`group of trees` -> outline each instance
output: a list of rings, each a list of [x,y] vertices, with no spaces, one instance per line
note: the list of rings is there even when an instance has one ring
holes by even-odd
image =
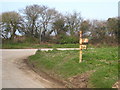
[[[102,44],[118,44],[118,39],[120,28],[118,27],[120,24],[120,23],[118,23],[120,19],[116,18],[108,18],[108,20],[106,21],[92,20],[94,21],[85,21],[81,24],[84,24],[80,27],[82,28],[84,28],[80,30],[86,31],[86,30],[91,33],[89,35],[88,37],[90,38],[90,42],[93,44],[99,43],[97,44],[101,43]]]
[[[39,42],[61,43],[78,43],[79,41],[79,31],[82,30],[83,32],[83,36],[89,38],[91,43],[95,44],[98,43],[117,43],[118,29],[118,24],[119,19],[117,18],[110,18],[106,21],[92,20],[83,20],[80,13],[74,12],[72,14],[68,13],[65,15],[64,15],[53,8],[50,8],[46,6],[35,5],[31,5],[29,6],[25,6],[27,7],[19,12],[19,13],[14,11],[8,12],[3,12],[0,16],[0,24],[1,32],[0,37],[5,40],[10,39],[10,40],[14,40],[15,36],[18,34],[20,34],[23,38],[23,36],[28,38],[30,37],[35,38],[39,40]]]

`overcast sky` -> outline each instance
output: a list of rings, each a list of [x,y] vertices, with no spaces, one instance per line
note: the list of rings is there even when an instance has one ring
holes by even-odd
[[[55,9],[62,13],[67,13],[65,12],[72,13],[74,11],[80,12],[83,18],[86,19],[93,19],[106,20],[111,17],[117,17],[118,15],[118,1],[120,0],[20,0],[22,1],[18,0],[0,0],[0,6],[1,10],[0,12],[11,11],[17,11],[17,12],[22,9],[26,7],[28,5],[38,4],[39,5],[45,5],[51,8],[57,8]]]

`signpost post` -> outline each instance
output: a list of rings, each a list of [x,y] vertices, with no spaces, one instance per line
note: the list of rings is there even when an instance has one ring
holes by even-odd
[[[82,61],[82,49],[87,49],[87,46],[82,44],[87,44],[88,43],[88,39],[86,38],[83,39],[82,36],[82,31],[80,31],[80,38],[79,43],[80,43],[79,47],[80,49],[79,62],[80,64]]]
[[[83,62],[82,61],[82,46],[81,48],[82,42],[82,31],[80,31],[80,43],[79,41],[80,45],[80,52],[79,63]]]

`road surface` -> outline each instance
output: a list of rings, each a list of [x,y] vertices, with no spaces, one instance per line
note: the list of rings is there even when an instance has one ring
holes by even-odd
[[[31,55],[35,54],[35,53],[37,49],[4,49],[0,50],[1,52],[2,50],[2,88],[51,88],[60,87],[56,85],[57,84],[52,83],[49,81],[41,77],[33,71],[25,64],[23,59],[24,59]]]

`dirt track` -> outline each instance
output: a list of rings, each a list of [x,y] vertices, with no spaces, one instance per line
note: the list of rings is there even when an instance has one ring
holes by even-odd
[[[33,55],[36,51],[38,49],[3,49],[2,52],[2,88],[51,88],[60,87],[56,84],[52,83],[49,81],[43,78],[38,75],[27,66],[23,61],[25,60],[22,60],[28,57],[28,56]]]

